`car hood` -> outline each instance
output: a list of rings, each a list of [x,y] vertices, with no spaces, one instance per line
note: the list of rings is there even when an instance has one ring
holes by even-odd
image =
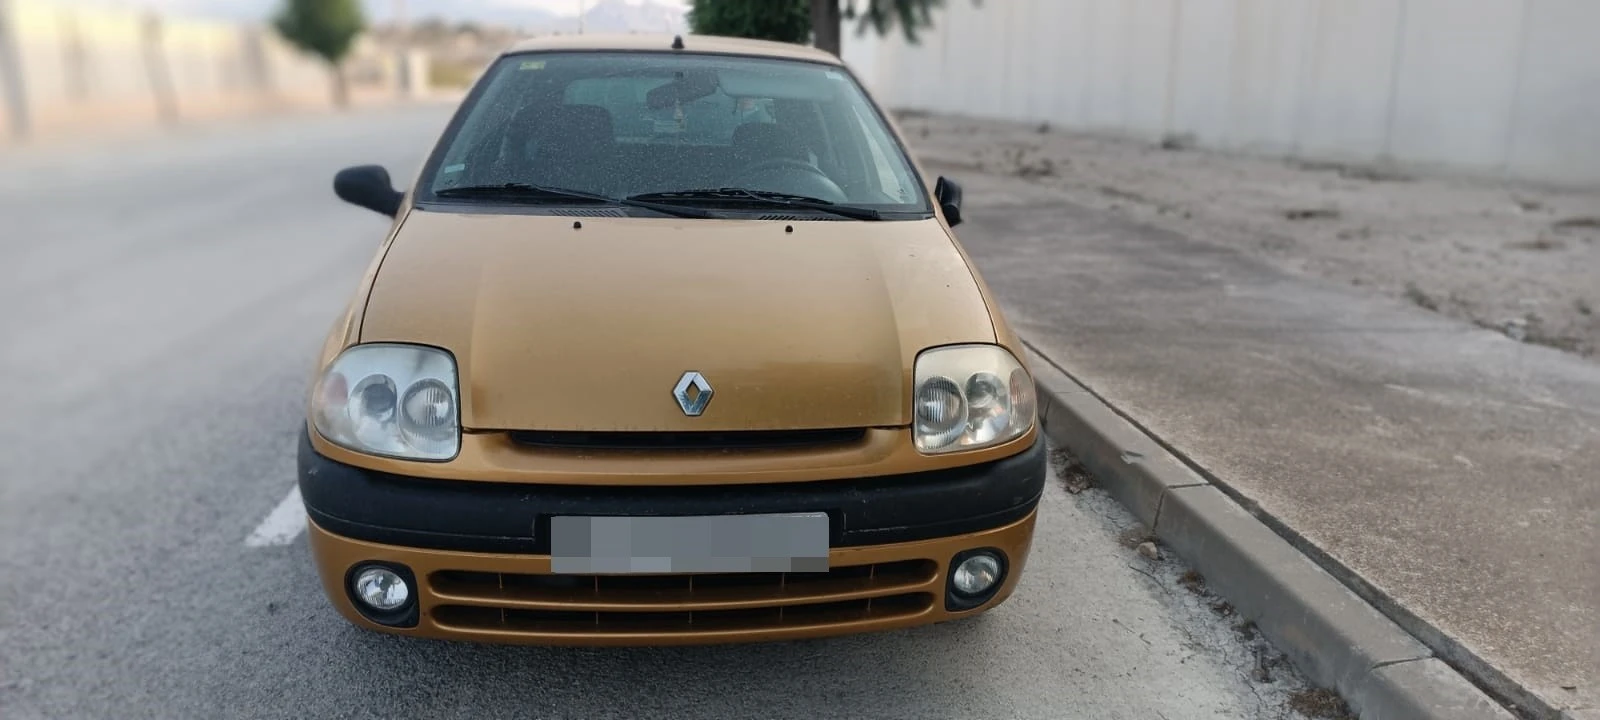
[[[369,295],[360,332],[360,342],[405,342],[438,346],[455,354],[460,375],[463,427],[480,430],[636,431],[773,430],[899,426],[910,424],[911,367],[919,350],[938,345],[996,340],[986,301],[964,258],[937,220],[869,222],[650,219],[416,212],[410,215],[388,249]],[[700,372],[714,392],[701,415],[688,416],[674,397],[674,387],[688,371]]]

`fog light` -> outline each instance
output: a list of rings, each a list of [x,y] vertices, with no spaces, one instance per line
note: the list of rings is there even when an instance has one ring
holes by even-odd
[[[405,579],[389,568],[375,566],[366,568],[357,573],[353,583],[356,598],[373,610],[388,612],[397,610],[405,606],[411,598],[411,590]]]
[[[994,587],[1002,577],[1001,563],[994,555],[987,553],[978,553],[970,556],[960,562],[955,569],[952,578],[952,585],[955,592],[962,596],[971,597],[984,594]]]

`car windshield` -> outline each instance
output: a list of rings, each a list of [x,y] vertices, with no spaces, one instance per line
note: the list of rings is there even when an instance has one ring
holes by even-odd
[[[811,62],[676,52],[553,52],[505,56],[491,67],[430,160],[419,185],[423,200],[477,203],[505,202],[514,194],[494,191],[515,186],[568,190],[614,198],[656,195],[658,202],[713,207],[776,201],[769,195],[870,208],[890,217],[927,216],[931,209],[913,167],[876,108],[850,74],[839,67]],[[752,193],[688,193],[732,187]],[[560,202],[555,196],[523,194],[543,202]]]

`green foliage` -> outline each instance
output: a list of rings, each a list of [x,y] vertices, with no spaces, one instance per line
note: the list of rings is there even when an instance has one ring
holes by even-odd
[[[766,39],[803,44],[813,37],[812,22],[819,15],[811,11],[814,4],[818,9],[843,4],[843,13],[832,14],[835,23],[841,16],[856,21],[860,34],[872,30],[883,36],[898,26],[909,43],[918,43],[918,32],[933,26],[935,11],[945,6],[945,0],[692,0],[688,18],[693,33]],[[822,49],[837,53],[838,27],[819,28],[815,36]],[[976,6],[982,0],[973,0]]]
[[[794,43],[804,43],[808,41],[811,29],[810,0],[693,0],[689,12],[688,19],[693,32],[697,34],[752,38]]]
[[[846,18],[858,19],[858,32],[864,32],[869,28],[874,30],[880,35],[885,35],[897,25],[901,28],[908,43],[918,43],[917,31],[933,26],[933,11],[944,6],[944,0],[849,0],[844,14]],[[837,0],[815,0],[819,2],[828,2]],[[974,0],[974,5],[980,1]]]
[[[274,22],[274,26],[285,39],[300,48],[315,54],[336,65],[342,60],[352,47],[355,39],[366,26],[360,0],[285,0]]]

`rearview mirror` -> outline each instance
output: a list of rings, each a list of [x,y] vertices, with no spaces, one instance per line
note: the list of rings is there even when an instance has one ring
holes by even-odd
[[[676,79],[651,89],[646,95],[646,105],[651,109],[665,109],[699,100],[716,92],[719,86],[719,81],[716,74],[706,71],[694,71],[680,74]]]
[[[939,177],[935,186],[935,196],[948,224],[952,227],[959,225],[962,221],[961,207],[963,192],[961,186],[954,181],[944,177]]]
[[[405,193],[394,189],[389,173],[384,167],[373,165],[346,168],[339,172],[334,179],[334,189],[337,196],[347,202],[392,217],[397,216]]]

